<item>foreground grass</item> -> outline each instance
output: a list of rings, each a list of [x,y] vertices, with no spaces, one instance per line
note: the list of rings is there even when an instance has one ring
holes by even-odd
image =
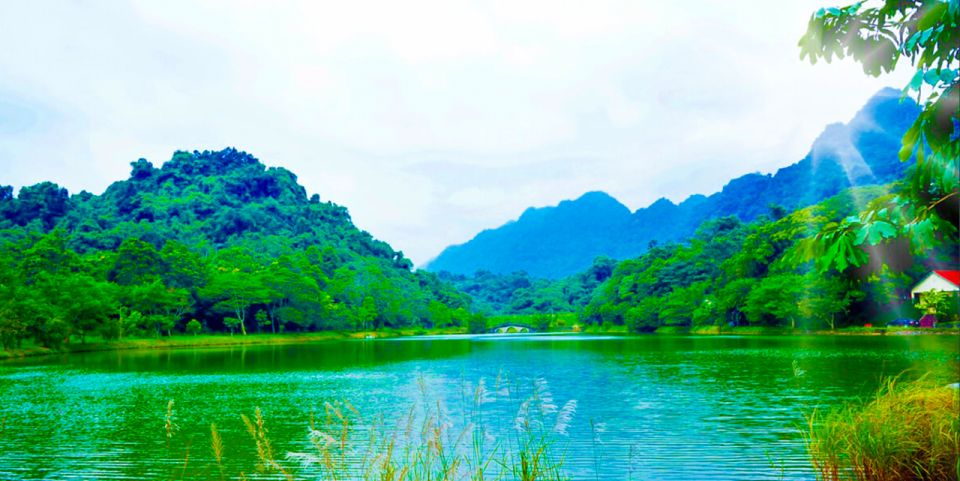
[[[177,426],[173,400],[167,404],[164,419],[167,448],[174,452],[184,449],[185,454],[171,474],[172,479],[303,479],[383,481],[478,481],[484,480],[559,481],[570,479],[564,473],[563,439],[576,411],[576,401],[572,400],[559,407],[555,405],[545,381],[537,380],[527,395],[520,395],[521,389],[499,376],[488,389],[483,379],[466,393],[468,405],[461,417],[447,411],[442,402],[432,401],[421,378],[422,400],[406,410],[366,417],[348,401],[326,402],[319,413],[312,413],[305,422],[306,440],[285,443],[300,446],[303,450],[283,452],[269,435],[268,422],[258,407],[250,416],[240,414],[239,419],[247,435],[246,451],[256,455],[236,455],[238,446],[225,445],[217,424],[210,424],[209,433],[181,433]],[[494,438],[485,420],[496,418],[487,405],[506,402],[517,406],[516,416],[509,421],[509,433]],[[205,446],[190,446],[199,439],[209,439]]]
[[[812,463],[820,478],[825,481],[912,481],[929,480],[946,481],[960,479],[960,389],[929,375],[917,381],[903,384],[896,379],[888,380],[873,398],[860,403],[853,403],[825,413],[815,412],[808,417],[808,430],[805,434],[807,447]]]

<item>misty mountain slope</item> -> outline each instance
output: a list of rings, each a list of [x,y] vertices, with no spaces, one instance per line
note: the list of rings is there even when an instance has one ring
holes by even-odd
[[[510,272],[523,269],[516,265],[531,266],[542,265],[551,272],[576,272],[591,263],[597,252],[610,252],[617,249],[618,240],[610,233],[625,231],[631,223],[632,214],[628,208],[606,193],[600,192],[589,192],[575,200],[562,202],[555,207],[529,208],[515,221],[506,224],[497,229],[483,231],[467,244],[447,248],[442,256],[428,265],[429,270],[444,271],[471,274],[478,270],[489,270],[495,272]],[[447,264],[447,259],[452,260],[453,264]]]
[[[694,195],[677,204],[663,198],[630,214],[620,202],[601,192],[592,192],[572,201],[565,201],[554,207],[529,209],[517,220],[495,229],[485,230],[466,243],[449,247],[426,266],[427,270],[467,274],[480,270],[503,273],[525,271],[536,277],[558,278],[587,269],[595,257],[603,255],[622,259],[636,256],[644,252],[652,241],[661,243],[687,240],[704,220],[733,214],[747,222],[769,212],[772,204],[790,210],[814,204],[852,186],[888,183],[900,178],[909,164],[900,162],[897,156],[902,135],[919,113],[919,107],[911,99],[901,101],[899,90],[885,88],[872,97],[850,122],[829,124],[815,141],[804,158],[771,174],[752,173],[733,179],[713,195]]]

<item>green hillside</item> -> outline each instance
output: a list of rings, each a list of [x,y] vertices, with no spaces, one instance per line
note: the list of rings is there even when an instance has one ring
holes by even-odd
[[[50,181],[22,188],[16,197],[11,187],[0,187],[0,337],[7,348],[30,337],[42,345],[56,346],[74,335],[82,339],[93,333],[111,339],[134,335],[166,335],[176,332],[268,332],[441,325],[466,322],[469,298],[425,271],[411,271],[412,263],[401,253],[354,226],[346,208],[307,194],[294,174],[282,168],[267,168],[253,156],[233,149],[210,152],[178,152],[159,168],[142,159],[133,163],[130,178],[111,184],[101,196],[83,192],[72,195]]]

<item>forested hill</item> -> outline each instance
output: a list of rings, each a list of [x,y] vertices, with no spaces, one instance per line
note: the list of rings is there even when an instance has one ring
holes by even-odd
[[[445,325],[467,321],[468,298],[430,273],[411,270],[412,263],[399,252],[354,226],[346,208],[309,196],[294,174],[282,168],[267,168],[251,155],[232,149],[210,152],[178,152],[159,168],[142,159],[133,163],[130,178],[111,184],[101,196],[83,192],[73,195],[50,181],[22,188],[16,197],[11,187],[0,187],[0,341],[7,345],[32,337],[42,344],[56,344],[70,335],[100,334],[107,338],[179,331],[275,331]]]
[[[330,246],[360,255],[392,260],[400,267],[409,268],[410,262],[384,242],[376,240],[353,225],[346,208],[329,202],[321,202],[319,195],[308,196],[294,174],[283,168],[266,167],[250,154],[229,148],[221,151],[178,152],[159,168],[144,159],[133,162],[129,179],[115,182],[100,196],[84,192],[70,196],[66,190],[50,182],[24,187],[15,199],[11,187],[0,187],[0,227],[20,227],[45,232],[57,227],[64,229],[70,236],[69,246],[81,253],[91,250],[116,249],[125,239],[136,238],[160,247],[167,240],[176,240],[201,249],[246,245],[269,254],[272,249],[305,248],[314,245]]]
[[[889,183],[900,178],[909,164],[897,160],[901,137],[919,113],[919,107],[910,99],[901,100],[900,90],[884,89],[871,98],[849,123],[829,125],[813,144],[807,156],[798,162],[778,170],[775,174],[748,174],[732,180],[719,192],[709,196],[694,195],[677,205],[664,198],[631,214],[622,204],[604,193],[590,193],[574,201],[566,201],[555,207],[527,210],[518,220],[495,229],[483,231],[468,243],[449,247],[425,267],[429,270],[471,275],[479,270],[501,273],[524,271],[535,277],[558,278],[588,269],[595,257],[606,256],[621,259],[632,258],[646,251],[653,240],[661,244],[689,239],[704,220],[732,215],[749,222],[777,205],[788,211],[814,204],[852,186]]]

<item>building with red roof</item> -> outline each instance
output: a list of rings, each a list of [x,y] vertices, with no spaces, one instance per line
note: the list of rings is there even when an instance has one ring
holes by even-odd
[[[924,293],[932,291],[951,292],[955,296],[960,295],[960,270],[937,270],[931,272],[915,285],[911,291],[911,296],[915,302],[919,301]],[[920,327],[935,327],[937,320],[936,316],[932,312],[928,312],[920,319]]]
[[[922,293],[934,290],[946,292],[960,292],[960,270],[937,270],[933,271],[916,284],[911,291],[911,295],[914,300],[919,300]]]

